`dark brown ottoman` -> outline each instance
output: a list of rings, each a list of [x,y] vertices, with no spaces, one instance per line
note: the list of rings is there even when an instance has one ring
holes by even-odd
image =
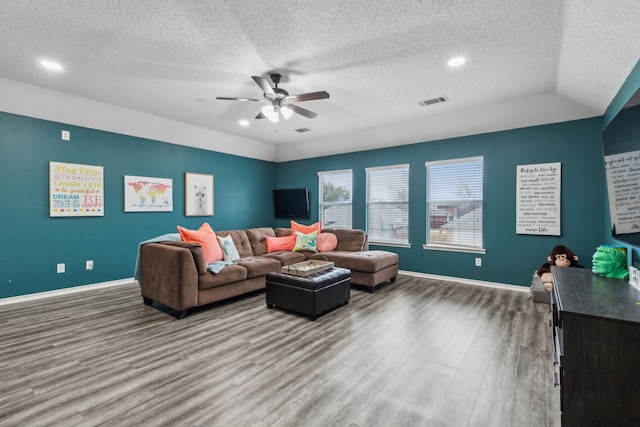
[[[268,272],[266,276],[266,302],[268,309],[277,306],[307,316],[314,320],[322,314],[339,306],[347,304],[350,298],[351,278],[349,269],[341,268],[332,268],[327,270],[304,277],[278,272]]]

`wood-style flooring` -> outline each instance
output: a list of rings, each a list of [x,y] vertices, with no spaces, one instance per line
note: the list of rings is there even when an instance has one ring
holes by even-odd
[[[532,302],[526,293],[401,275],[395,283],[384,284],[374,294],[352,288],[350,303],[313,321],[266,305],[263,292],[194,312],[181,321],[156,308],[144,305],[136,283],[0,306],[0,426],[95,426],[348,426],[559,426],[559,391],[553,387],[552,347],[548,305]]]

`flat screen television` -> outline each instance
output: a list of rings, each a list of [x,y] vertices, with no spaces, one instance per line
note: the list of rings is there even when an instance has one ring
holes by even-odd
[[[274,189],[273,191],[274,213],[276,218],[310,219],[309,198],[307,188],[297,188],[295,189]]]
[[[640,246],[640,88],[603,130],[602,135],[603,149],[611,223],[612,237],[617,240],[636,246]]]

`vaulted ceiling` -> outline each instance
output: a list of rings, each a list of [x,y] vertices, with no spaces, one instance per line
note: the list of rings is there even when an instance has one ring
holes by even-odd
[[[390,146],[598,116],[602,114],[640,57],[640,2],[636,0],[383,0],[369,1],[291,0],[253,1],[26,0],[1,3],[0,10],[0,110],[268,160],[281,161]],[[296,103],[319,114],[314,120],[298,115],[277,124],[257,118],[262,102],[221,101],[215,97],[242,97],[262,99],[262,91],[250,76],[268,76],[275,71],[284,75],[279,86],[294,94],[326,90],[331,98]],[[63,71],[53,72],[40,66],[42,58],[60,63]],[[464,56],[467,61],[456,69],[447,65],[449,58]],[[421,107],[418,102],[441,96],[447,101]],[[248,120],[249,126],[240,126],[239,120]]]

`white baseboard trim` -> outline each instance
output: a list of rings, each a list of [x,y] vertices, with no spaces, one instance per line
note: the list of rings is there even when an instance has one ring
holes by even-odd
[[[476,286],[482,286],[494,288],[505,289],[513,291],[524,292],[529,293],[530,291],[529,287],[516,285],[484,281],[472,279],[454,277],[437,275],[417,272],[401,270],[400,269],[399,274],[436,280],[450,281],[465,284]]]
[[[127,278],[116,280],[86,285],[66,288],[56,290],[5,298],[0,298],[0,306],[52,297],[70,294],[74,293],[105,288],[130,284],[136,281],[132,278]],[[446,276],[436,275],[424,273],[400,270],[399,274],[436,280],[450,281],[464,284],[504,289],[521,292],[530,292],[529,287],[470,279]]]
[[[31,294],[5,298],[0,299],[0,306],[2,306],[20,302],[30,301],[57,296],[65,295],[80,292],[105,288],[130,284],[136,281],[132,278],[116,280],[86,285],[72,287],[49,291],[35,293]]]

